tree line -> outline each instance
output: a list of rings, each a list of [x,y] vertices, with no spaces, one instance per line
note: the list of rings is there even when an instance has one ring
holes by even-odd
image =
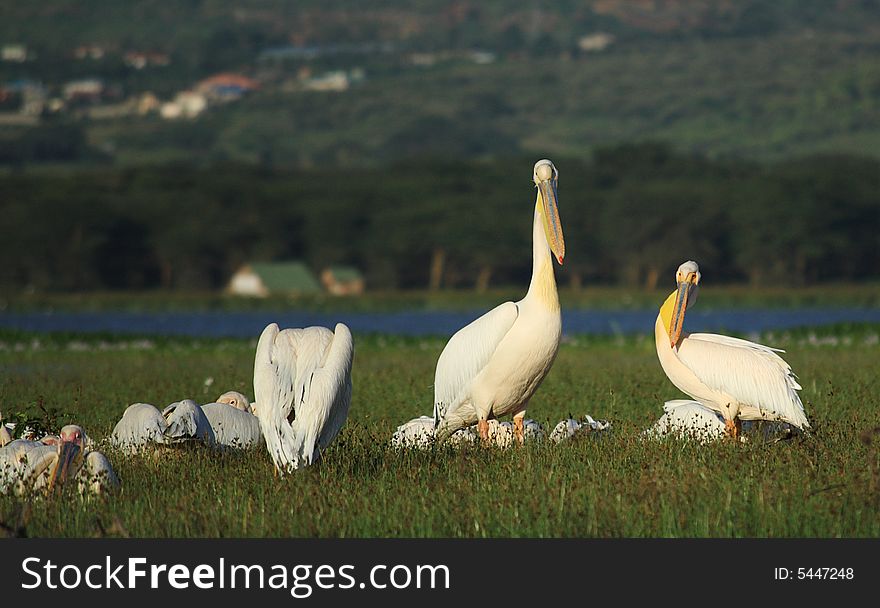
[[[52,171],[12,170],[0,176],[0,285],[4,290],[81,291],[104,289],[221,289],[237,268],[246,262],[303,259],[316,271],[331,264],[350,264],[364,271],[370,289],[459,288],[527,284],[531,268],[531,228],[535,191],[530,175],[535,158],[516,158],[460,162],[421,158],[377,168],[285,170],[222,163],[207,168],[185,165]],[[715,282],[799,285],[880,278],[880,160],[831,154],[767,164],[705,158],[676,152],[665,144],[648,142],[598,149],[592,159],[553,159],[560,172],[559,201],[567,251],[564,267],[557,274],[562,285],[619,284],[652,287],[670,277],[681,260],[697,259]]]

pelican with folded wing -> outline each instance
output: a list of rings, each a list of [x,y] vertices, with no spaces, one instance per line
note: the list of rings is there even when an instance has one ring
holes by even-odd
[[[434,413],[437,441],[442,442],[459,429],[475,424],[484,443],[489,443],[489,419],[512,414],[517,441],[523,441],[525,411],[529,401],[547,374],[557,354],[561,335],[561,315],[551,253],[561,265],[566,251],[557,204],[558,171],[550,160],[540,160],[534,165],[533,180],[537,188],[537,197],[533,217],[533,272],[527,295],[520,301],[503,303],[455,333],[444,348],[436,367],[434,389]]]
[[[810,427],[797,391],[802,389],[790,367],[778,354],[783,351],[745,340],[716,334],[699,333],[689,334],[682,332],[685,313],[696,301],[701,276],[697,262],[687,261],[678,268],[676,275],[677,288],[666,300],[661,308],[655,324],[655,338],[657,353],[663,370],[675,386],[698,402],[722,415],[728,435],[738,437],[740,420],[768,420],[786,422],[803,430]]]
[[[257,406],[255,414],[259,420],[268,450],[278,473],[283,474],[313,464],[338,434],[347,419],[352,393],[351,373],[354,351],[351,333],[346,325],[337,322],[334,331],[323,327],[312,327],[280,330],[276,323],[271,323],[264,330],[257,345],[254,372],[254,387]]]

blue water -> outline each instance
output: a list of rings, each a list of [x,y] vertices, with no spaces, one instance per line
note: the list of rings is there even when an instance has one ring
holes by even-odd
[[[376,332],[400,335],[419,336],[431,335],[448,336],[481,315],[484,311],[463,312],[317,313],[292,311],[288,312],[179,312],[157,313],[101,312],[0,313],[0,327],[42,332],[62,331],[103,332],[202,337],[256,337],[269,322],[276,322],[282,327],[301,327],[313,325],[334,326],[336,322],[344,322],[356,333]],[[691,332],[723,330],[739,334],[804,326],[817,326],[840,322],[880,322],[880,309],[847,308],[802,309],[689,310],[686,321],[686,329]],[[563,310],[563,332],[568,335],[579,334],[602,335],[652,333],[657,311]]]

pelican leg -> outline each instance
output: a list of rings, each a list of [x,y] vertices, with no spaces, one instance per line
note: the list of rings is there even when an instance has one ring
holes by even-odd
[[[514,425],[514,434],[516,439],[520,445],[524,445],[524,422],[525,410],[523,410],[514,415],[513,419]]]
[[[740,433],[741,424],[738,419],[734,420],[727,419],[725,422],[725,431],[727,435],[735,440],[737,439]]]
[[[487,419],[480,419],[477,424],[480,437],[483,445],[488,445],[489,441],[489,425]]]

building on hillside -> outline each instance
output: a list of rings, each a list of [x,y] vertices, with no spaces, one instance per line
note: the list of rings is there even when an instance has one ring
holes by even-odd
[[[65,82],[62,88],[63,99],[68,102],[75,101],[84,101],[94,103],[99,102],[105,93],[105,84],[101,79],[95,78],[87,78]]]
[[[233,101],[238,99],[244,95],[260,88],[260,83],[252,79],[242,75],[231,73],[222,73],[210,77],[201,81],[195,86],[195,90],[200,93],[213,102],[220,102]]]
[[[604,50],[615,42],[615,37],[610,34],[602,32],[598,32],[583,36],[578,41],[578,46],[581,51],[588,52],[599,52]]]
[[[193,91],[182,91],[177,93],[173,101],[166,102],[160,105],[159,110],[160,115],[163,119],[172,120],[182,118],[196,118],[207,108],[208,102],[204,94]]]
[[[358,295],[363,293],[365,285],[364,279],[360,271],[353,267],[337,265],[326,268],[321,272],[320,279],[322,284],[329,294],[336,295]]]
[[[25,45],[15,43],[13,44],[4,44],[0,50],[0,60],[7,62],[13,62],[20,63],[26,61],[29,57],[28,50]]]
[[[227,286],[227,292],[236,295],[256,297],[264,297],[281,294],[294,295],[315,294],[321,292],[321,287],[314,275],[303,262],[295,261],[286,262],[254,263],[243,265],[231,278]]]

